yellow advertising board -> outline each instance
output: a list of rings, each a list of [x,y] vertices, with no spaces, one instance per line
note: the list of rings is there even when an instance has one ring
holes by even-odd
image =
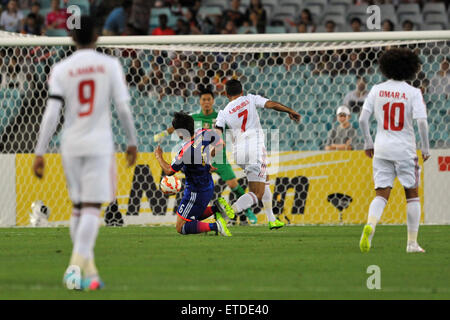
[[[274,154],[270,155],[271,189],[274,196],[274,213],[279,214],[280,218],[293,224],[358,224],[365,223],[369,206],[375,194],[372,176],[372,161],[361,151],[325,151],[297,152],[293,151]],[[162,173],[153,153],[140,153],[136,167],[127,168],[124,153],[116,153],[118,172],[118,185],[117,200],[120,212],[127,217],[142,217],[146,223],[175,223],[174,211],[182,194],[168,197],[159,192],[159,183]],[[16,223],[21,226],[28,225],[31,202],[41,199],[50,209],[50,222],[62,222],[70,220],[71,208],[59,153],[45,155],[46,167],[44,179],[37,179],[32,173],[33,154],[18,154],[16,158],[16,188],[17,200]],[[392,224],[404,224],[406,220],[406,202],[403,189],[396,178],[389,202],[381,219],[381,223]],[[216,195],[220,194],[226,198],[231,195],[229,190],[216,174],[212,174],[216,184]],[[267,223],[264,213],[255,207],[259,223]],[[423,213],[423,170],[421,176],[420,190],[421,204]],[[237,166],[233,165],[237,178],[243,178],[243,171]],[[165,158],[170,162],[170,154],[166,153]],[[246,186],[246,181],[241,179],[241,183]],[[103,204],[104,211],[108,204]],[[184,175],[179,173],[180,179]]]

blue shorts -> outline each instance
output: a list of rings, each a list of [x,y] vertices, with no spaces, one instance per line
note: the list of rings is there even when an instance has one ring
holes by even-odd
[[[200,192],[196,192],[192,191],[187,187],[184,192],[183,197],[179,206],[177,210],[177,214],[184,220],[187,221],[198,220],[203,214],[214,194],[214,188],[208,189]]]

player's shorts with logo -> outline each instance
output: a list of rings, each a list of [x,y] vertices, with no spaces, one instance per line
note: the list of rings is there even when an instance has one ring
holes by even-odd
[[[70,198],[73,203],[80,203],[84,202],[95,203],[101,203],[113,201],[115,197],[117,188],[117,180],[116,161],[114,155],[77,156],[71,156],[62,154],[62,161],[67,183]]]
[[[180,204],[177,210],[177,214],[184,220],[187,221],[198,220],[203,214],[212,198],[214,194],[214,188],[207,189],[203,191],[196,192],[186,187]]]
[[[393,187],[395,177],[397,177],[402,185],[404,187],[408,189],[416,188],[419,186],[420,176],[420,167],[418,163],[418,158],[414,158],[405,160],[389,160],[373,157],[373,174],[375,189],[389,187]]]

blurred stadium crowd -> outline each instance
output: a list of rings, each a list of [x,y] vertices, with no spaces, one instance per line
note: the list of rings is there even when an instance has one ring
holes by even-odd
[[[95,15],[99,31],[104,35],[160,35],[217,34],[319,32],[343,32],[376,31],[380,30],[369,30],[366,24],[367,17],[367,5],[379,5],[381,11],[381,31],[444,30],[448,28],[450,12],[448,1],[435,0],[264,0],[93,0],[0,0],[2,12],[0,18],[0,30],[38,35],[67,36],[66,21],[70,14],[66,9],[72,5],[77,5],[83,14]]]

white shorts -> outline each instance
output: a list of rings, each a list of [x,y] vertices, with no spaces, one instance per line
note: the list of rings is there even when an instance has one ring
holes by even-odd
[[[267,178],[267,168],[269,164],[268,161],[265,148],[262,148],[259,152],[253,153],[250,155],[243,158],[239,155],[235,158],[236,162],[244,171],[249,182],[266,182]]]
[[[395,161],[377,158],[373,157],[373,176],[375,185],[375,189],[389,187],[393,187],[395,177],[397,177],[404,188],[409,189],[417,188],[419,186],[420,174],[420,167],[418,163],[418,158],[416,158],[405,160],[399,160]]]
[[[70,198],[74,204],[85,203],[100,203],[111,202],[115,199],[117,184],[116,159],[114,155],[82,156],[70,156],[62,154],[62,160]]]

